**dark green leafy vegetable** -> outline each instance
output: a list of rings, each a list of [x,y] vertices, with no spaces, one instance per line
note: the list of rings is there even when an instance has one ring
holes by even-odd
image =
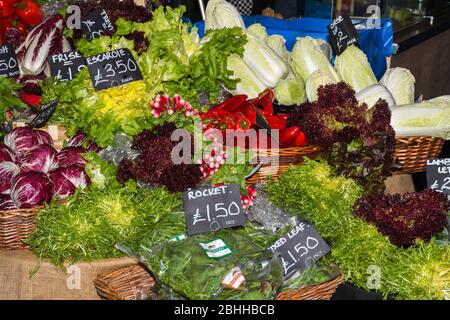
[[[20,84],[14,79],[8,78],[0,78],[0,125],[9,120],[7,112],[12,112],[12,116],[15,117],[19,116],[20,112],[25,110],[29,107],[17,96],[18,91],[20,91],[24,86]]]
[[[235,163],[229,163],[225,162],[214,175],[211,176],[210,180],[212,184],[217,184],[221,183],[226,184],[236,184],[240,185],[241,194],[247,195],[248,194],[245,177],[249,175],[253,168],[249,163],[253,156],[251,153],[251,151],[245,152],[238,147],[232,148],[226,148],[226,153],[234,153]],[[239,159],[242,159],[241,163]]]
[[[152,272],[160,284],[182,297],[189,299],[207,300],[212,299],[272,299],[283,282],[283,274],[280,262],[267,250],[260,246],[250,237],[240,232],[228,229],[219,231],[213,234],[205,234],[193,236],[180,241],[169,241],[151,248],[145,244],[155,243],[157,233],[153,233],[153,237],[149,237],[149,242],[145,241],[139,245],[136,253]],[[238,266],[246,279],[246,283],[236,290],[228,289],[221,284],[224,277]],[[201,244],[207,244],[219,239],[232,250],[229,254],[219,258],[212,258],[207,255],[206,250],[202,248]],[[130,254],[125,244],[118,247]],[[167,290],[161,290],[166,294],[167,299],[174,295],[167,296]],[[174,234],[180,230],[169,230]]]

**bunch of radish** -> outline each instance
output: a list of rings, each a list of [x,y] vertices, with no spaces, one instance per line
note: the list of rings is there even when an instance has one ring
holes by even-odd
[[[183,111],[185,116],[187,117],[200,114],[198,110],[193,108],[190,103],[182,99],[180,95],[174,95],[173,99],[168,95],[159,95],[150,103],[151,113],[155,118],[160,118],[161,114],[166,113],[170,115],[174,114],[177,111]]]
[[[204,154],[203,159],[199,161],[200,166],[201,165],[200,169],[203,175],[204,180],[205,179],[217,173],[221,166],[224,165],[227,157],[223,144],[214,135],[213,130],[208,130],[204,133],[207,138],[211,139],[210,149]]]

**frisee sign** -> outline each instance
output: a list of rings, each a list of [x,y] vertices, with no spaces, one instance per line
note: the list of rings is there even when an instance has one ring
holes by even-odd
[[[86,66],[86,61],[79,51],[73,51],[64,53],[53,55],[48,58],[48,61],[51,72],[51,76],[57,79],[65,82],[70,81],[75,78],[78,73]]]
[[[214,232],[220,229],[242,226],[245,224],[245,218],[242,207],[240,193],[240,187],[236,184],[226,185],[213,187],[209,187],[186,191],[184,194],[184,209],[188,235],[193,235],[201,233]]]
[[[106,11],[100,8],[93,11],[85,18],[81,21],[81,28],[87,39],[90,41],[97,38],[106,33],[114,33],[115,29]]]
[[[346,48],[353,44],[357,43],[359,39],[359,36],[351,20],[348,15],[341,15],[334,19],[328,27],[327,26],[330,40],[335,53],[338,55],[345,51]]]
[[[20,75],[19,66],[15,51],[11,44],[6,44],[0,47],[0,77],[5,77],[12,78],[16,77]]]
[[[130,50],[126,48],[122,48],[86,58],[86,60],[91,79],[96,91],[122,85],[143,79],[141,72]]]
[[[282,263],[286,280],[298,271],[302,271],[307,268],[313,266],[317,261],[330,252],[330,248],[326,242],[321,237],[315,227],[306,221],[302,221],[289,232],[278,240],[269,248],[272,252],[277,253]]]
[[[428,187],[438,192],[444,193],[448,195],[450,200],[450,158],[444,158],[446,159],[427,160],[427,166],[426,170],[427,174],[427,179]]]

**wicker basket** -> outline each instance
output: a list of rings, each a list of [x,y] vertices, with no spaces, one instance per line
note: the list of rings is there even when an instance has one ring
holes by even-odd
[[[318,285],[310,286],[301,289],[295,290],[291,290],[280,293],[275,300],[330,300],[336,291],[338,287],[342,284],[344,280],[344,276],[340,273],[333,279],[327,282]]]
[[[252,150],[258,156],[258,160],[266,163],[254,176],[247,180],[247,184],[254,184],[260,181],[265,181],[269,177],[277,178],[287,171],[290,165],[302,163],[303,157],[307,156],[313,158],[319,154],[323,150],[317,146],[309,146],[305,147],[296,147],[276,149]],[[277,157],[278,159],[278,165],[273,167],[270,163],[270,158]]]
[[[23,243],[22,240],[27,239],[34,230],[36,223],[36,215],[40,207],[29,209],[17,209],[0,211],[0,249],[15,250],[28,248],[29,246]]]
[[[444,143],[443,139],[432,137],[407,137],[396,139],[395,159],[402,167],[395,173],[400,174],[410,174],[425,171],[427,160],[438,158],[442,150]],[[291,164],[298,164],[302,162],[304,155],[313,158],[322,151],[320,147],[316,146],[266,150],[256,150],[259,159],[268,159],[269,157],[278,156],[279,162],[279,166],[264,165],[257,174],[246,181],[250,184],[254,184],[260,181],[265,181],[269,177],[276,179],[285,172]]]
[[[113,272],[103,273],[98,275],[94,282],[98,295],[102,298],[108,300],[148,300],[157,298],[155,291],[155,280],[142,265],[134,265],[127,267],[121,268]]]
[[[54,146],[57,151],[60,151],[63,147],[64,141],[68,139],[66,135],[66,128],[62,126],[55,125],[50,125],[38,129],[47,132],[52,138],[54,142]],[[27,125],[27,123],[23,122],[15,122],[14,124],[13,122],[13,127],[23,127]]]
[[[109,300],[129,300],[154,299],[158,298],[155,292],[155,280],[141,264],[122,268],[111,273],[100,274],[94,282],[94,284],[100,297]],[[338,287],[343,281],[343,275],[339,273],[333,280],[319,285],[307,287],[297,290],[292,290],[284,292],[277,296],[276,300],[329,300],[332,296]]]
[[[406,137],[404,138],[397,138],[395,155],[396,159],[400,164],[401,168],[398,173],[408,174],[426,171],[426,166],[427,160],[438,158],[442,150],[444,143],[443,139],[432,137]]]

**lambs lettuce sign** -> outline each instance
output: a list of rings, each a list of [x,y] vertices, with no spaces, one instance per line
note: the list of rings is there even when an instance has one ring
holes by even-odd
[[[426,170],[427,174],[427,179],[428,187],[438,192],[444,193],[448,195],[450,200],[450,158],[444,158],[446,159],[427,160],[427,166]]]
[[[228,185],[209,187],[186,191],[184,194],[184,208],[188,235],[218,231],[220,229],[230,228],[245,225],[245,218],[242,207],[240,193],[240,186],[236,184]]]

